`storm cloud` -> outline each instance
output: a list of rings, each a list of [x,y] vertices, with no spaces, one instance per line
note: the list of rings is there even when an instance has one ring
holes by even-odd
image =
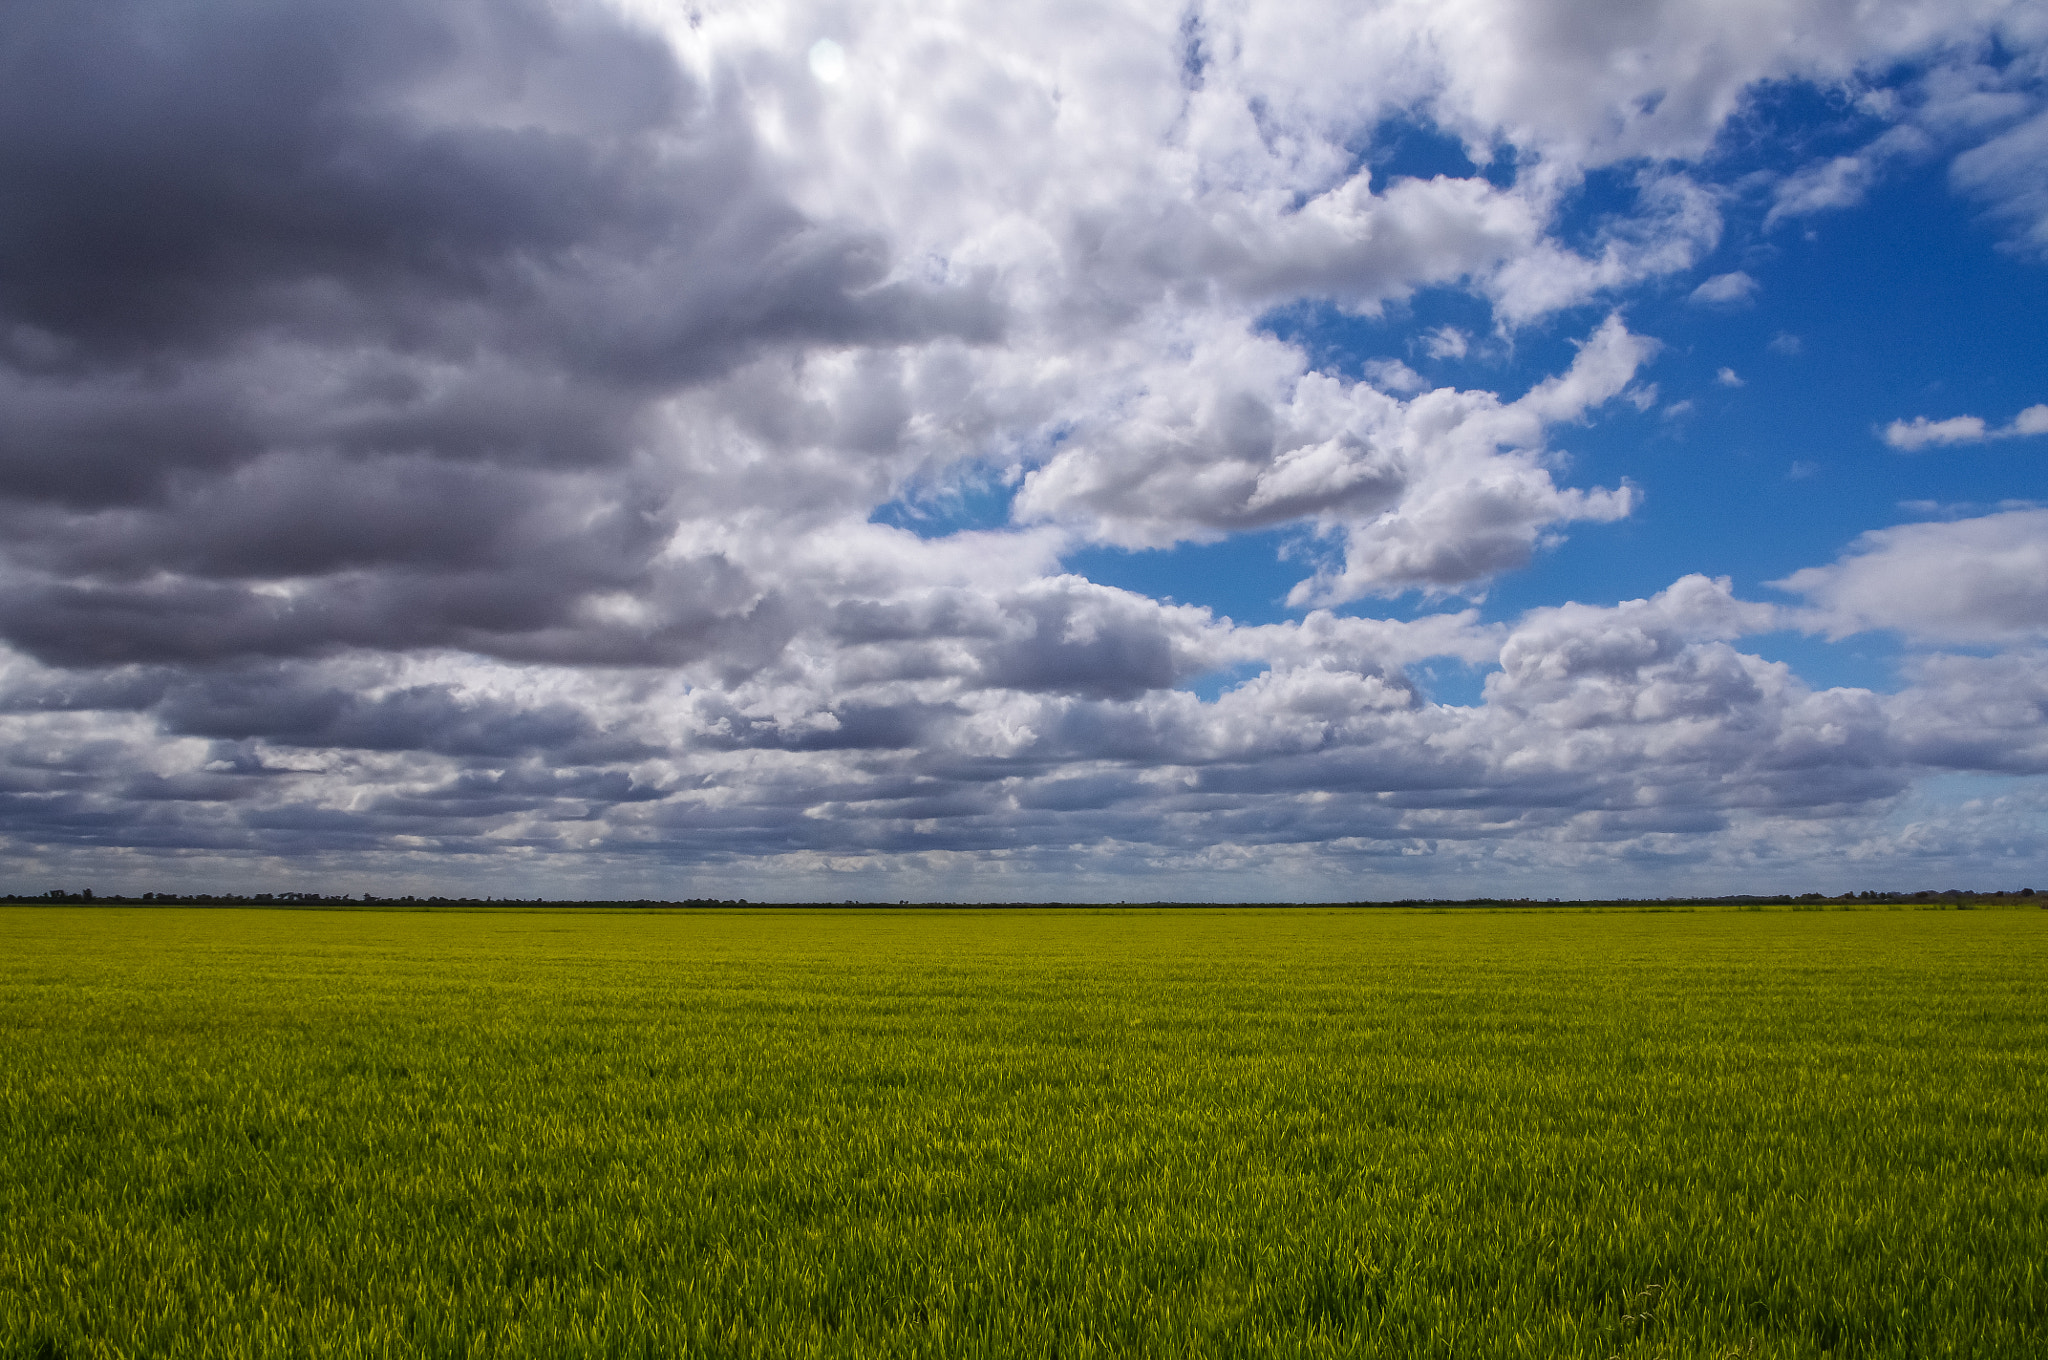
[[[0,103],[0,305],[0,498],[11,578],[0,633],[32,654],[73,664],[445,645],[518,655],[686,655],[762,592],[717,557],[658,562],[692,478],[651,407],[766,351],[994,336],[1001,314],[986,295],[891,277],[888,244],[869,228],[805,215],[774,183],[734,91],[686,72],[662,37],[601,8],[534,4],[290,6],[153,1],[76,10],[60,4],[9,6]],[[664,601],[631,644],[587,616],[592,596],[621,590]]]

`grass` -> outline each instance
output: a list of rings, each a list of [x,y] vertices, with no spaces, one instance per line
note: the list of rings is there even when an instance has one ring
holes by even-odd
[[[2021,1357],[2048,1350],[2048,916],[2038,912],[398,913],[0,907],[0,1356],[1671,1356]]]

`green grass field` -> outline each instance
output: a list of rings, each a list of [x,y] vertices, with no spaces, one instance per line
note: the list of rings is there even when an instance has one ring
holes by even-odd
[[[1684,1356],[2033,1357],[2048,1351],[2048,913],[2034,911],[413,913],[0,908],[0,1356]]]

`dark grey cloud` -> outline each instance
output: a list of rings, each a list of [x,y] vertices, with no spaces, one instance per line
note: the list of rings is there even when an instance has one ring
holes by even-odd
[[[0,713],[27,713],[61,711],[128,712],[149,708],[160,700],[178,677],[168,668],[127,666],[83,671],[44,671],[11,677],[0,685]]]
[[[1051,589],[1010,602],[1012,632],[982,651],[980,678],[985,685],[1022,691],[1070,693],[1109,698],[1132,698],[1149,690],[1164,689],[1199,668],[1177,644],[1175,633],[1150,602],[1065,577]]]
[[[46,369],[73,373],[96,363],[238,348],[259,328],[316,341],[370,337],[407,353],[463,352],[480,341],[600,378],[666,384],[718,370],[761,341],[907,339],[990,318],[908,289],[869,290],[887,275],[887,246],[871,232],[808,221],[761,175],[756,148],[730,92],[706,88],[683,72],[662,40],[597,7],[525,2],[420,6],[387,0],[304,7],[202,0],[76,6],[25,0],[4,17],[8,77],[0,106],[0,172],[11,186],[0,222],[0,309],[41,339]]]
[[[537,813],[552,821],[590,820],[615,806],[661,799],[665,791],[640,785],[625,772],[616,770],[563,769],[528,763],[509,769],[467,771],[437,786],[379,798],[369,810],[371,816],[437,823],[451,819],[494,821],[515,813]]]
[[[415,685],[374,696],[323,682],[317,675],[281,670],[267,670],[187,681],[155,707],[154,714],[166,734],[227,739],[259,738],[271,746],[383,751],[421,751],[461,757],[508,757],[544,752],[557,762],[624,761],[650,753],[642,743],[603,734],[586,711],[561,702],[520,705],[494,698],[464,698],[439,685]]]
[[[891,279],[890,249],[871,229],[808,217],[775,184],[734,90],[686,73],[663,38],[602,7],[523,3],[273,5],[204,0],[75,6],[26,0],[0,16],[0,499],[10,579],[0,635],[66,665],[445,645],[531,656],[672,660],[729,612],[732,570],[707,560],[657,581],[653,560],[684,511],[704,508],[647,422],[650,405],[772,349],[992,336],[999,319],[989,298]],[[635,636],[590,624],[588,598],[623,589],[657,600]],[[257,585],[294,580],[289,603]]]
[[[792,724],[745,713],[728,704],[706,704],[699,710],[706,723],[695,744],[710,750],[769,749],[795,751],[880,750],[913,748],[931,743],[940,736],[940,725],[959,714],[957,706],[921,703],[873,704],[859,702],[833,705]]]

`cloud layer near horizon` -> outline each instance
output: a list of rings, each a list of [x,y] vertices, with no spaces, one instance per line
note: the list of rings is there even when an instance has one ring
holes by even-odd
[[[2022,4],[1630,6],[1595,21],[1575,3],[1383,7],[1333,27],[1316,7],[1095,7],[1052,18],[1007,8],[348,3],[300,7],[208,0],[77,6],[21,0],[0,25],[0,805],[13,864],[151,883],[184,871],[492,877],[501,884],[828,883],[832,869],[998,897],[1163,873],[1241,893],[1244,871],[1284,886],[1414,855],[1533,873],[1656,862],[1746,868],[1874,844],[1927,771],[2043,772],[2041,512],[1881,530],[1783,583],[1806,607],[1737,600],[1727,584],[1689,575],[1648,600],[1554,606],[1491,625],[1461,606],[1577,524],[1628,517],[1636,488],[1576,484],[1551,438],[1621,400],[1645,404],[1657,340],[1629,328],[1629,290],[1668,282],[1712,305],[1746,300],[1747,274],[1692,275],[1722,233],[1722,193],[1702,164],[1761,81],[1850,85],[1913,64],[1885,147],[1786,174],[1772,213],[1797,218],[1850,200],[1892,157],[1944,155],[2022,251],[2042,239],[2040,186],[1993,170],[2031,136],[2045,26]],[[1595,307],[1570,362],[1521,393],[1432,386],[1402,364],[1347,378],[1263,323],[1295,304],[1375,315],[1433,287],[1482,298],[1501,344],[1565,311]],[[1250,626],[1064,573],[1081,546],[1167,547],[1278,527],[1307,543],[1292,622]],[[1815,688],[1734,644],[1784,627],[2006,646],[1998,656],[1930,656],[1902,694]],[[1388,119],[1426,123],[1464,142],[1479,174],[1379,178],[1356,153]],[[982,488],[1008,498],[1004,522],[928,538],[876,519]],[[1573,234],[1560,216],[1587,173],[1630,170],[1631,210]],[[1480,705],[1433,704],[1418,677],[1430,663],[1491,670]],[[1974,564],[1950,589],[1900,590],[1930,553]],[[1415,619],[1337,615],[1401,596],[1451,603]]]

